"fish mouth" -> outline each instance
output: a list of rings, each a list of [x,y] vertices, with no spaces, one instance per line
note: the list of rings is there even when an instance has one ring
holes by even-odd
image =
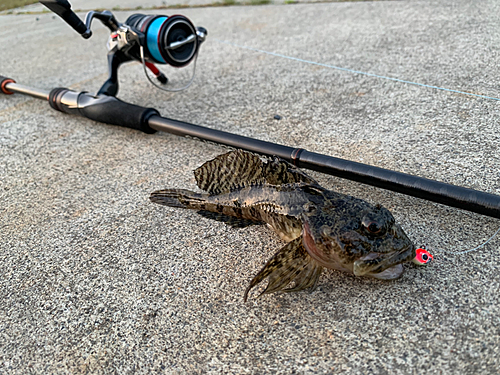
[[[412,260],[415,256],[415,249],[413,245],[410,245],[402,250],[386,254],[372,253],[357,260],[353,265],[353,273],[357,276],[366,276],[384,280],[391,280],[396,279],[402,276],[404,269],[401,263]]]

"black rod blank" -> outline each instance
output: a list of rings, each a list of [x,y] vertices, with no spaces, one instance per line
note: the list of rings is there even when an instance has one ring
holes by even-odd
[[[366,184],[450,206],[496,218],[500,218],[500,196],[454,185],[381,168],[315,153],[304,150],[300,155],[299,166],[305,168],[337,176]]]
[[[151,131],[157,130],[181,136],[195,137],[204,140],[269,156],[276,155],[300,167],[309,169],[408,195],[492,217],[500,219],[500,196],[491,194],[390,170],[350,161],[283,145],[234,134],[159,116],[156,110],[149,109],[152,115],[143,121],[149,126]],[[47,100],[49,96],[48,92],[16,84],[14,80],[0,76],[0,83],[5,94],[16,92]],[[91,109],[92,103],[78,104],[79,114],[97,121],[106,123],[109,116],[109,108],[102,104],[98,109],[99,116],[89,116],[84,109]],[[148,109],[120,101],[120,113],[117,119],[112,123],[143,130],[139,127],[133,126],[118,119],[124,117],[129,117],[136,108]],[[96,101],[103,98],[95,97]]]
[[[151,128],[156,130],[170,133],[175,135],[193,137],[212,142],[257,153],[264,155],[271,156],[275,155],[288,161],[291,161],[291,154],[294,149],[290,147],[256,139],[235,134],[213,129],[176,120],[166,118],[159,116],[151,116],[148,120],[148,124]]]
[[[411,175],[325,155],[307,151],[303,149],[290,147],[191,124],[158,116],[151,116],[148,121],[149,126],[156,130],[170,133],[181,136],[189,136],[269,156],[276,155],[301,167],[366,184],[450,206],[496,218],[500,218],[500,196]]]

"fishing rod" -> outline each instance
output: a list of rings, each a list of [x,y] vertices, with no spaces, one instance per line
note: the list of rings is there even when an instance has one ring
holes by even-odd
[[[77,92],[64,88],[56,88],[49,91],[31,88],[17,83],[12,79],[0,75],[0,87],[4,94],[20,93],[48,101],[52,108],[65,113],[79,115],[98,122],[135,129],[150,134],[160,131],[186,137],[192,137],[268,156],[277,156],[292,163],[297,166],[393,191],[496,218],[500,218],[500,196],[377,167],[308,151],[302,148],[296,148],[239,135],[160,116],[158,110],[128,103],[111,96],[99,94],[95,96],[85,92]]]
[[[205,28],[196,27],[184,16],[164,16],[133,14],[121,25],[110,11],[89,12],[84,23],[75,14],[66,0],[48,0],[40,2],[56,13],[85,38],[92,36],[90,26],[93,18],[97,18],[111,30],[108,58],[109,77],[98,92],[94,95],[65,88],[55,88],[49,91],[30,87],[16,83],[14,79],[0,76],[0,91],[7,95],[17,93],[48,101],[51,108],[64,113],[78,115],[98,122],[130,128],[150,134],[160,131],[186,137],[191,137],[268,156],[277,156],[297,166],[362,183],[496,218],[500,218],[500,196],[420,177],[317,153],[298,148],[260,140],[160,116],[158,110],[127,103],[115,97],[118,91],[118,67],[125,62],[135,60],[142,62],[147,77],[154,84],[146,72],[146,66],[162,85],[168,85],[168,78],[155,67],[154,63],[182,67],[196,61],[200,45],[208,34]]]

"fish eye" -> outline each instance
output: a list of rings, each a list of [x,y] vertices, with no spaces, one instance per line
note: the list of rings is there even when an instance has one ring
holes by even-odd
[[[381,226],[378,222],[374,221],[372,221],[367,223],[363,223],[365,228],[372,234],[379,234],[382,232],[383,226]]]
[[[422,254],[422,259],[425,261],[429,260],[427,259],[429,258],[427,254]]]

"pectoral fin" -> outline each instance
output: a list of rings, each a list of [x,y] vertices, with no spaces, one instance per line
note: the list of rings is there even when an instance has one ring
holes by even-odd
[[[303,245],[301,236],[290,242],[271,258],[263,268],[252,280],[246,290],[244,296],[245,303],[249,293],[252,288],[268,277],[269,277],[268,285],[262,294],[266,294],[281,290],[287,292],[298,291],[315,286],[316,283],[322,271],[322,267],[315,262],[309,255]],[[292,288],[285,289],[286,285],[295,280],[295,284]]]
[[[254,221],[249,219],[245,219],[232,216],[225,215],[221,213],[214,212],[203,210],[197,212],[203,217],[207,218],[222,222],[229,226],[233,228],[244,228],[253,225],[261,225],[266,223],[259,221]]]

